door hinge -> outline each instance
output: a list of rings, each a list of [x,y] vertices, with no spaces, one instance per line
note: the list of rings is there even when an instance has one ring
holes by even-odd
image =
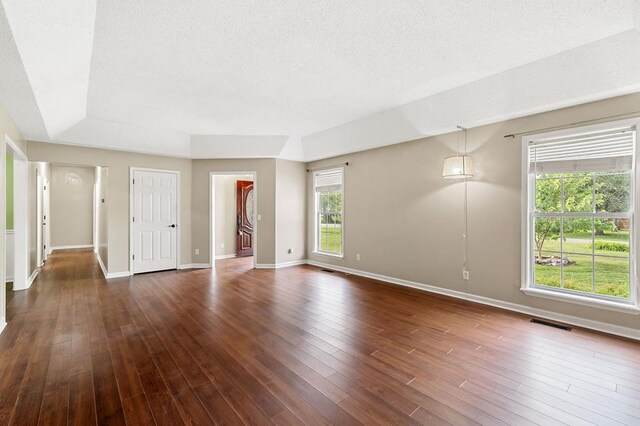
[[[135,254],[132,255],[132,260],[135,260]]]
[[[132,182],[135,186],[135,179],[133,179]]]
[[[135,217],[133,217],[132,220],[132,222],[135,222]]]

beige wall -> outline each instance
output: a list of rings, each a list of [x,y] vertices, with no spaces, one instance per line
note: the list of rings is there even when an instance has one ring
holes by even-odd
[[[28,156],[31,161],[44,161],[54,163],[73,164],[91,166],[104,166],[109,168],[107,188],[109,210],[107,231],[108,251],[108,273],[115,273],[127,272],[129,269],[129,167],[137,167],[180,171],[181,175],[180,196],[180,264],[186,264],[191,263],[191,191],[192,187],[191,172],[191,160],[100,149],[28,141]]]
[[[257,204],[257,214],[261,215],[261,220],[257,222],[257,252],[256,261],[258,265],[273,265],[275,261],[275,197],[276,159],[226,159],[224,160],[193,160],[192,226],[192,248],[200,250],[200,255],[192,255],[193,263],[210,263],[210,250],[209,246],[210,232],[209,214],[210,204],[209,186],[210,172],[256,172]]]
[[[279,264],[306,259],[306,183],[307,175],[305,163],[277,159],[276,167],[276,263]],[[293,252],[289,253],[290,248]]]
[[[108,270],[109,266],[108,251],[108,194],[108,167],[101,167],[95,167],[97,196],[98,201],[97,216],[97,227],[98,249],[98,254],[105,268]]]
[[[53,164],[51,168],[51,177],[50,184],[51,194],[49,223],[51,227],[51,241],[52,247],[87,245],[93,245],[93,194],[95,179],[95,168]]]
[[[471,129],[469,133],[469,150],[474,159],[475,175],[469,182],[469,257],[470,281],[462,281],[463,182],[442,180],[441,175],[442,159],[455,151],[457,134],[448,134],[310,163],[310,168],[350,161],[345,169],[345,258],[337,259],[313,254],[313,195],[311,178],[307,177],[307,247],[310,259],[374,273],[408,280],[545,310],[633,328],[640,329],[638,316],[528,296],[521,292],[521,138],[505,139],[504,135],[637,111],[640,104],[640,93]],[[361,261],[356,261],[356,254],[361,254]]]
[[[236,182],[239,180],[252,181],[252,177],[232,175],[215,175],[215,256],[222,256],[235,255],[236,251],[237,229],[236,211],[237,197],[237,189]]]

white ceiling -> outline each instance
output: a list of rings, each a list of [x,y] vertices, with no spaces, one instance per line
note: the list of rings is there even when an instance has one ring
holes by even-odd
[[[0,102],[27,138],[32,139],[197,158],[270,157],[311,160],[409,140],[455,128],[458,123],[473,125],[640,90],[640,62],[634,58],[616,56],[640,51],[640,2],[636,0],[541,0],[343,1],[183,1],[3,0],[0,19]],[[614,61],[594,60],[594,55],[613,55]],[[547,85],[550,74],[558,84]]]

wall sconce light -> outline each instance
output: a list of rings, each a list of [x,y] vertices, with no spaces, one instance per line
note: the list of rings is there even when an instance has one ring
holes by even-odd
[[[466,155],[467,135],[467,129],[461,126],[456,126],[460,129],[463,130],[465,135],[464,144],[464,150],[461,155],[457,146],[458,155],[448,157],[444,159],[442,178],[449,179],[463,179],[473,177],[473,161],[470,156]]]

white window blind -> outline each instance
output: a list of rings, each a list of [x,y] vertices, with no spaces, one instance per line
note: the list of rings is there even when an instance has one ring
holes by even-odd
[[[547,138],[529,141],[529,173],[535,174],[546,173],[596,172],[632,170],[636,132],[634,127],[623,127],[553,138]]]
[[[342,190],[343,178],[343,171],[340,169],[334,169],[332,170],[320,171],[316,172],[316,176],[315,187],[316,192],[333,192]]]

